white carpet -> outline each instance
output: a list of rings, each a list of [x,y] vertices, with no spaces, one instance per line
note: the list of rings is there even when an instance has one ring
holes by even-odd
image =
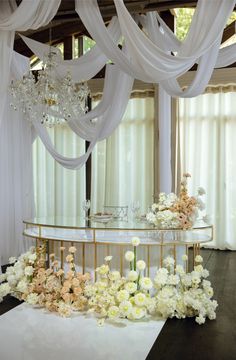
[[[62,318],[54,314],[48,313],[41,309],[33,308],[25,304],[23,304],[0,316],[0,359],[3,360],[66,360],[64,359],[75,360],[144,360],[148,354],[156,338],[164,325],[165,321],[153,319],[148,321],[133,322],[125,320],[117,324],[106,322],[102,328],[98,326],[95,318],[77,314],[72,318]]]

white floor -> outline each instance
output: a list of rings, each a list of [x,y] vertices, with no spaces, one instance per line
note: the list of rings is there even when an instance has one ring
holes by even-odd
[[[133,322],[124,320],[118,324],[109,323],[105,323],[103,327],[98,327],[95,317],[86,317],[83,315],[77,315],[72,318],[62,318],[56,315],[45,312],[41,309],[33,308],[25,304],[23,304],[0,316],[0,359],[3,360],[66,360],[64,359],[74,360],[144,360],[148,354],[156,338],[164,325],[165,321],[153,319],[148,321]]]

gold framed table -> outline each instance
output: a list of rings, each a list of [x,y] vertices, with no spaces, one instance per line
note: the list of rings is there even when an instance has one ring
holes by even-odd
[[[59,250],[62,247],[76,246],[77,250],[76,255],[76,263],[81,272],[94,271],[97,267],[103,263],[103,256],[112,255],[117,269],[120,268],[121,275],[125,271],[127,264],[124,258],[125,251],[132,249],[131,240],[133,236],[139,236],[141,243],[138,248],[138,258],[145,260],[147,265],[147,275],[150,275],[150,269],[161,267],[165,256],[170,255],[174,257],[175,261],[181,263],[182,253],[188,254],[190,246],[193,250],[192,260],[186,263],[187,270],[194,265],[194,257],[199,254],[201,245],[213,240],[213,226],[200,221],[191,229],[187,230],[177,229],[157,229],[153,225],[141,220],[129,221],[119,221],[112,219],[100,220],[77,218],[54,217],[52,218],[36,218],[24,221],[25,227],[23,235],[32,238],[36,240],[36,245],[44,245],[47,255],[47,261],[49,261],[48,253],[54,253],[56,258],[60,261],[62,268],[64,265],[64,251]]]

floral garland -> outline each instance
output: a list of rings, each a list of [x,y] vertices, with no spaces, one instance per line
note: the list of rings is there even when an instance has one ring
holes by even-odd
[[[179,197],[173,193],[168,194],[164,193],[159,194],[159,202],[152,205],[152,211],[148,213],[146,217],[149,222],[154,224],[157,227],[161,229],[173,229],[177,228],[184,229],[189,229],[193,227],[193,225],[197,218],[198,214],[198,210],[205,210],[205,205],[200,197],[205,194],[205,190],[199,186],[197,196],[189,196],[187,188],[187,179],[192,175],[185,173],[181,182],[181,187]]]
[[[130,268],[126,276],[121,276],[120,271],[112,271],[109,266],[113,256],[105,256],[105,263],[96,269],[97,278],[95,282],[91,282],[89,273],[83,274],[77,273],[74,261],[75,247],[69,247],[69,254],[65,257],[70,269],[66,272],[60,268],[54,254],[50,255],[50,267],[45,269],[41,248],[32,248],[17,259],[9,258],[12,265],[8,267],[5,274],[0,275],[0,303],[7,294],[11,294],[19,299],[23,300],[32,305],[38,305],[50,311],[58,312],[61,316],[68,317],[75,311],[81,311],[95,314],[98,318],[98,324],[102,325],[107,317],[113,320],[120,319],[139,320],[153,315],[157,315],[166,318],[176,318],[195,317],[196,323],[203,324],[206,318],[215,319],[216,315],[215,310],[218,305],[216,301],[212,300],[213,292],[210,281],[206,280],[210,273],[201,265],[203,260],[200,255],[196,255],[194,270],[187,274],[182,265],[176,265],[173,257],[168,257],[163,261],[164,267],[158,269],[154,278],[145,276],[146,263],[142,260],[137,260],[137,247],[140,243],[140,238],[132,238],[133,251],[126,251],[125,256]],[[188,260],[187,254],[182,256],[183,262]],[[60,250],[64,252],[63,246]]]

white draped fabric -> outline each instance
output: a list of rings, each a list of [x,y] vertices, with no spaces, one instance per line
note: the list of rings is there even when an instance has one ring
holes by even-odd
[[[53,51],[57,53],[56,60],[58,65],[55,70],[56,74],[55,75],[59,78],[65,77],[69,70],[71,74],[74,81],[79,82],[88,80],[95,76],[107,63],[108,59],[105,54],[101,51],[96,44],[92,49],[82,56],[78,58],[71,60],[63,60],[59,49],[53,46]],[[32,51],[39,59],[44,60],[48,54],[50,50],[50,46],[21,35],[22,39]],[[121,33],[117,17],[113,17],[111,21],[107,28],[108,32],[117,44],[121,36]]]
[[[24,31],[30,28],[36,29],[49,23],[56,13],[60,4],[61,0],[34,0],[30,2],[30,6],[28,0],[23,0],[17,8],[15,0],[8,0],[6,1],[0,1],[0,54],[1,52],[0,65],[1,80],[0,87],[0,123],[1,123],[6,97],[7,88],[9,83],[10,68],[13,49],[13,46],[15,31]]]
[[[81,18],[86,27],[102,51],[111,59],[125,72],[138,79],[148,82],[162,82],[163,87],[172,95],[177,96],[193,96],[202,92],[209,79],[217,60],[220,41],[223,29],[228,17],[232,10],[236,0],[211,0],[207,1],[199,0],[188,35],[185,41],[180,45],[176,56],[171,55],[169,51],[163,50],[163,41],[159,48],[157,44],[151,41],[138,26],[127,10],[122,0],[114,0],[122,33],[125,39],[127,50],[127,55],[121,52],[108,33],[100,13],[96,0],[90,0],[83,2],[76,0],[76,10]],[[190,68],[195,62],[199,62],[199,72],[191,87],[184,94],[181,90],[176,79]],[[165,34],[173,42],[173,36],[169,32]],[[228,50],[233,58],[234,48]],[[152,26],[157,26],[154,23],[149,26],[149,31]],[[223,62],[222,57],[219,61]]]
[[[180,144],[182,171],[186,171],[190,172],[192,176],[189,182],[190,193],[194,194],[198,186],[203,186],[206,190],[206,212],[210,217],[210,222],[214,224],[214,241],[208,245],[218,249],[227,249],[236,250],[236,187],[235,183],[236,171],[236,166],[234,158],[235,148],[236,118],[236,92],[229,93],[206,94],[190,99],[179,99],[179,106],[180,136]]]
[[[17,256],[22,252],[28,248],[29,242],[23,242],[22,236],[23,226],[23,220],[33,216],[33,193],[32,170],[32,127],[30,123],[24,120],[22,113],[13,110],[10,106],[10,98],[7,97],[0,134],[0,169],[1,173],[0,180],[0,227],[1,231],[0,242],[0,265],[8,263],[9,256]],[[28,65],[28,59],[14,52],[12,58],[10,78],[17,78],[22,76],[22,71],[24,72]]]
[[[78,169],[86,162],[97,141],[107,138],[119,124],[125,111],[132,86],[134,77],[149,82],[159,82],[165,91],[173,96],[189,97],[195,96],[203,91],[211,76],[214,66],[224,63],[226,55],[233,61],[236,55],[232,55],[234,48],[226,49],[219,58],[219,47],[224,26],[233,8],[235,0],[213,0],[207,1],[199,0],[187,37],[183,43],[179,42],[171,31],[160,18],[153,13],[138,18],[144,25],[149,37],[140,29],[127,10],[122,0],[114,0],[119,21],[119,25],[117,18],[113,18],[107,29],[100,14],[98,5],[96,0],[81,1],[75,0],[75,8],[90,33],[98,44],[88,53],[78,59],[69,61],[63,61],[58,53],[58,66],[55,76],[64,75],[68,65],[71,70],[73,77],[77,81],[87,79],[95,74],[105,63],[108,59],[112,59],[116,65],[107,69],[103,98],[98,107],[84,116],[78,118],[77,114],[73,114],[68,124],[77,135],[90,142],[89,150],[80,157],[70,159],[58,153],[52,144],[47,132],[40,123],[34,120],[35,129],[49,152],[61,165],[69,169]],[[198,65],[198,69],[191,85],[183,91],[178,84],[177,78],[191,67],[196,61]],[[29,47],[42,59],[49,52],[49,47],[26,38],[22,37]],[[125,48],[121,51],[117,45],[121,35],[125,38]],[[50,111],[51,115],[59,116],[56,111]],[[172,55],[171,51],[177,51],[176,56]]]
[[[133,84],[133,79],[129,76],[121,71],[114,65],[107,65],[107,71],[105,83],[104,95],[100,104],[92,111],[80,118],[76,120],[75,116],[76,114],[73,115],[68,124],[76,134],[90,142],[89,148],[85,154],[75,158],[69,158],[62,155],[57,151],[51,141],[46,128],[40,123],[40,120],[32,119],[32,121],[37,133],[40,137],[46,148],[56,161],[66,168],[71,169],[78,169],[83,166],[87,160],[97,141],[101,140],[109,136],[119,124],[123,116],[129,99]],[[96,122],[92,123],[90,120],[95,118],[99,117]]]

